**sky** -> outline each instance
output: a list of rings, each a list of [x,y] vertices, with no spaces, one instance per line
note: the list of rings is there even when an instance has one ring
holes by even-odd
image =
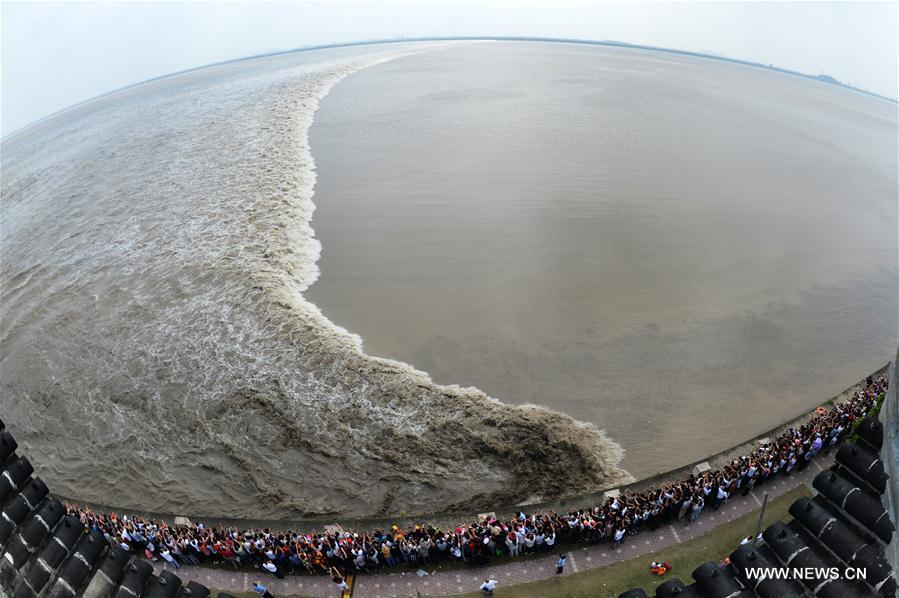
[[[510,2],[65,2],[4,2],[0,5],[0,132],[5,135],[52,113],[104,93],[154,77],[215,62],[275,50],[284,50],[303,46],[370,39],[429,36],[531,36],[613,40],[719,54],[774,65],[815,75],[823,72],[855,86],[889,97],[897,97],[897,2]]]

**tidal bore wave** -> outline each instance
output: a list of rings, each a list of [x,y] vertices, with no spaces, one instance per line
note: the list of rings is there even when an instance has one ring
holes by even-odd
[[[623,451],[595,427],[537,406],[508,406],[475,389],[438,385],[409,365],[364,355],[360,339],[331,322],[301,294],[316,279],[320,246],[312,230],[314,166],[306,136],[319,101],[338,80],[362,68],[436,46],[419,44],[319,51],[216,66],[145,84],[79,106],[4,141],[2,167],[2,391],[1,409],[29,454],[44,465],[41,474],[62,495],[134,508],[209,516],[270,518],[338,514],[349,517],[423,513],[579,493],[617,485],[631,477],[618,467]]]

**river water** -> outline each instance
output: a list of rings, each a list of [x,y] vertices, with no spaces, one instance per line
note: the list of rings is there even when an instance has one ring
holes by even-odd
[[[896,105],[836,87],[755,68],[649,51],[544,43],[438,43],[375,45],[302,52],[209,67],[133,87],[75,107],[3,140],[0,212],[0,414],[54,493],[103,504],[193,516],[264,519],[389,517],[463,508],[471,512],[602,489],[703,457],[811,408],[881,365],[896,345]]]
[[[439,386],[407,364],[364,355],[359,337],[328,319],[303,294],[316,279],[321,245],[310,226],[315,178],[307,135],[320,99],[342,78],[375,65],[457,45],[449,42],[375,45],[302,52],[218,65],[135,86],[67,110],[3,140],[0,245],[0,414],[54,493],[101,504],[194,516],[284,518],[393,516],[428,513],[460,506],[476,509],[611,487],[631,478],[619,466],[622,450],[595,426],[546,408],[525,408],[499,402],[478,391]]]
[[[624,468],[639,477],[691,462],[750,438],[816,406],[888,361],[897,342],[897,105],[828,84],[743,65],[653,51],[563,44],[503,42],[462,46],[385,63],[343,80],[323,101],[309,137],[318,172],[313,227],[323,246],[320,277],[305,295],[331,319],[362,337],[366,353],[410,362],[440,383],[472,385],[507,403],[544,405],[599,426],[625,448]]]

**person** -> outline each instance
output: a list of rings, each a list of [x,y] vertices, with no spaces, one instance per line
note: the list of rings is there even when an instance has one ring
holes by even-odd
[[[566,563],[566,554],[561,554],[559,558],[557,563],[556,574],[562,574]]]
[[[519,550],[519,543],[517,534],[514,532],[509,532],[505,541],[510,556],[515,558],[518,554]]]
[[[172,566],[176,569],[180,569],[180,563],[173,557],[171,553],[167,548],[163,548],[161,552],[161,556]]]
[[[349,586],[346,580],[340,573],[336,567],[331,567],[330,571],[333,582],[337,585],[338,589],[342,592],[349,590]]]
[[[544,544],[547,551],[552,551],[556,541],[555,529],[551,525],[549,534],[545,538]]]
[[[498,582],[495,580],[489,579],[485,579],[483,583],[480,586],[480,588],[483,592],[485,596],[492,596],[496,587]]]
[[[812,456],[818,455],[823,446],[823,438],[819,433],[815,438],[812,444]]]
[[[685,517],[692,507],[692,496],[689,496],[682,501],[678,514],[678,520],[680,521],[684,520]]]
[[[695,522],[700,515],[704,505],[704,500],[702,496],[699,496],[696,501],[693,505],[692,510],[690,517],[690,522]]]
[[[728,493],[725,488],[724,484],[719,485],[714,505],[714,510],[718,510],[720,506],[726,502],[728,498]]]
[[[279,578],[283,578],[284,574],[278,570],[277,566],[270,560],[268,560],[263,564],[263,568],[267,571],[273,574]]]
[[[463,560],[463,554],[461,544],[461,539],[459,539],[458,543],[453,545],[450,551],[452,555],[455,559],[459,561]]]
[[[528,533],[525,537],[523,550],[525,554],[529,555],[533,554],[535,550],[536,538],[534,533]]]
[[[258,581],[253,583],[253,590],[264,598],[275,598],[275,596],[268,591],[267,587]]]

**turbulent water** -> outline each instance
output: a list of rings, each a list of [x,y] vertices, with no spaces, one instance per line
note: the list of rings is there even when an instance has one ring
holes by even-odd
[[[56,493],[89,501],[191,515],[272,518],[337,514],[358,517],[476,509],[596,490],[691,462],[765,431],[830,397],[887,361],[896,344],[896,105],[847,90],[758,68],[656,52],[563,43],[395,43],[305,52],[219,65],[143,84],[70,109],[3,141],[0,297],[0,412]]]
[[[281,517],[338,513],[348,516],[429,512],[463,504],[470,508],[611,486],[629,477],[618,465],[622,451],[594,426],[542,408],[506,405],[474,389],[440,386],[408,365],[363,355],[359,338],[330,322],[302,294],[318,275],[319,244],[310,225],[315,177],[306,135],[320,98],[341,78],[362,68],[443,46],[418,44],[332,49],[220,65],[140,85],[73,108],[5,140],[2,147],[1,413],[52,489],[60,494],[119,506],[197,515]]]
[[[502,43],[460,46],[385,63],[343,80],[323,101],[309,136],[318,171],[313,227],[322,243],[321,276],[305,295],[334,321],[363,337],[367,353],[412,362],[438,381],[473,385],[506,402],[544,404],[604,428],[625,449],[624,468],[639,478],[691,462],[749,439],[815,407],[889,361],[896,347],[897,104],[821,82],[756,67],[662,52],[568,44]]]

